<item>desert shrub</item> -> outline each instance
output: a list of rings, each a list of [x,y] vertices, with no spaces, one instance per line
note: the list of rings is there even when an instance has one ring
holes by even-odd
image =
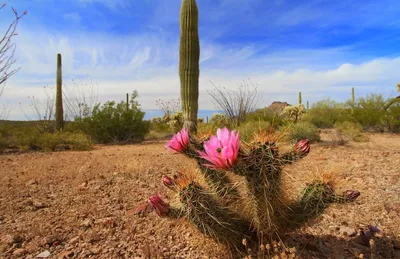
[[[175,113],[170,115],[164,116],[164,120],[170,127],[173,132],[177,132],[181,130],[183,126],[184,122],[183,116],[183,112],[181,111],[179,111]]]
[[[335,128],[336,128],[338,132],[342,134],[350,140],[358,142],[364,142],[369,140],[369,138],[365,135],[364,135],[362,131],[362,127],[359,123],[346,121],[347,122],[343,122],[335,124]]]
[[[241,138],[246,142],[251,141],[251,140],[254,135],[255,134],[260,132],[261,131],[268,131],[271,127],[271,123],[268,121],[261,120],[257,121],[256,120],[252,120],[244,123],[240,125],[238,129],[240,133]]]
[[[214,125],[218,127],[223,127],[228,125],[228,117],[224,114],[216,113],[212,115],[210,120],[209,123]]]
[[[397,104],[390,107],[387,111],[387,113],[383,120],[389,131],[395,133],[400,133],[400,105]]]
[[[169,131],[165,132],[162,132],[150,130],[151,131],[147,134],[146,135],[144,139],[145,140],[149,141],[150,140],[162,140],[169,139],[173,136],[173,132]]]
[[[84,118],[79,118],[75,121],[73,129],[74,130],[78,129],[90,136],[92,140],[98,143],[127,142],[132,142],[144,140],[145,135],[149,132],[150,122],[144,120],[144,115],[145,113],[140,110],[140,106],[136,99],[138,95],[135,90],[131,96],[129,109],[127,109],[125,102],[117,103],[113,101],[109,101],[100,106],[100,104],[95,105],[91,116]]]
[[[9,147],[9,142],[7,138],[0,132],[0,149],[4,149]]]
[[[354,116],[357,122],[361,124],[364,129],[371,129],[375,130],[384,131],[384,126],[383,122],[385,115],[386,111],[384,110],[385,102],[383,95],[371,94],[359,99],[358,98],[356,106],[354,110]]]
[[[264,108],[265,109],[261,109],[254,112],[249,113],[246,117],[246,122],[253,121],[259,121],[259,120],[263,121],[267,121],[271,123],[273,122],[274,127],[278,127],[283,125],[284,123],[284,121],[281,116],[278,115],[272,111]]]
[[[351,112],[350,108],[348,108],[343,104],[337,103],[329,99],[326,99],[313,104],[311,109],[304,115],[302,120],[308,122],[312,123],[314,125],[319,128],[334,128],[335,123],[348,120],[351,120]]]
[[[316,126],[310,123],[306,122],[298,122],[300,123],[293,124],[290,129],[288,135],[292,141],[296,142],[303,139],[309,139],[310,142],[316,142],[320,141],[320,136],[318,132],[318,130]]]
[[[22,150],[40,150],[40,148],[38,145],[38,140],[41,134],[40,133],[36,128],[33,128],[29,130],[21,130],[14,132],[10,142],[11,142],[11,146],[18,148]]]

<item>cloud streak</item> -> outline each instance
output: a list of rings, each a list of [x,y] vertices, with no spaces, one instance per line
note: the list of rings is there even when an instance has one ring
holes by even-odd
[[[357,94],[361,95],[371,91],[390,93],[398,79],[398,68],[400,64],[400,48],[393,47],[400,44],[400,19],[396,12],[400,7],[396,1],[390,1],[390,8],[365,0],[363,5],[356,5],[348,0],[338,3],[316,0],[301,5],[293,1],[278,0],[265,2],[260,0],[241,1],[237,0],[199,1],[201,54],[200,59],[200,94],[199,103],[202,110],[215,108],[207,91],[213,88],[211,81],[217,85],[233,89],[249,77],[258,87],[265,106],[274,101],[296,102],[298,90],[303,92],[303,99],[313,102],[330,96],[338,100],[348,99],[351,87],[356,87]],[[20,102],[24,111],[29,111],[27,96],[44,97],[43,86],[55,84],[56,54],[62,53],[64,84],[71,84],[71,79],[91,77],[99,93],[99,101],[114,100],[123,100],[125,93],[138,90],[140,103],[145,110],[156,109],[156,100],[160,98],[169,99],[179,97],[178,55],[179,45],[179,16],[180,1],[148,0],[134,3],[130,1],[88,0],[75,1],[69,6],[54,6],[49,0],[35,1],[31,6],[32,19],[21,22],[17,39],[17,65],[22,67],[21,71],[8,82],[0,103],[7,103],[10,109],[10,119],[25,119],[19,107]],[[51,22],[55,10],[59,10],[57,23]],[[48,7],[48,16],[42,14],[41,3]],[[16,6],[21,9],[21,2],[15,1]],[[0,29],[6,24],[3,19],[0,23]],[[369,35],[369,30],[376,30]]]

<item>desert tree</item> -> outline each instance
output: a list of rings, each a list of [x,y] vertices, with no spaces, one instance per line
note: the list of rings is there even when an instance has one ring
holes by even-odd
[[[246,115],[254,111],[260,107],[261,103],[257,89],[257,88],[249,79],[250,85],[244,81],[239,86],[237,90],[229,90],[224,87],[220,88],[211,82],[214,87],[214,90],[208,91],[209,95],[213,98],[216,108],[222,110],[226,115],[229,123],[233,126],[238,126],[246,119]]]
[[[0,96],[2,95],[4,87],[4,83],[13,75],[18,72],[20,68],[12,68],[16,60],[14,56],[16,47],[16,43],[12,41],[13,37],[17,35],[16,30],[19,21],[23,16],[27,14],[27,10],[21,15],[18,14],[16,10],[13,7],[12,9],[15,17],[14,20],[8,27],[0,39]],[[4,8],[7,4],[3,4],[0,8],[0,10]]]
[[[162,111],[164,116],[168,116],[173,114],[175,113],[179,110],[180,106],[180,99],[178,98],[176,99],[166,100],[158,99],[156,102],[157,107]]]
[[[16,30],[19,21],[21,17],[27,14],[26,10],[22,15],[18,15],[17,11],[13,7],[12,9],[15,17],[13,22],[9,25],[2,36],[0,36],[0,97],[2,96],[4,89],[5,83],[13,74],[17,73],[20,68],[12,68],[15,62],[14,53],[15,55],[16,44],[12,40],[13,37],[17,35]],[[4,105],[0,109],[0,120],[8,118],[9,111]],[[0,10],[4,8],[7,4],[2,4]]]
[[[90,83],[83,83],[81,79],[72,79],[72,84],[63,86],[63,100],[65,108],[65,120],[69,121],[73,120],[77,118],[83,119],[84,118],[90,117],[95,106],[98,102],[98,88],[94,84],[92,78],[89,77]]]

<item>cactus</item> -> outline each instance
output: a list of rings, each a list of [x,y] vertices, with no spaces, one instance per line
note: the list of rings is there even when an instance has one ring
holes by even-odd
[[[200,48],[198,30],[198,10],[196,0],[182,0],[180,15],[180,30],[181,34],[180,39],[180,53],[179,70],[181,90],[182,109],[184,121],[184,127],[191,132],[196,132],[197,126],[198,101],[199,93],[198,82],[199,84],[199,66]]]
[[[306,139],[298,141],[288,152],[280,154],[278,146],[286,131],[277,136],[272,126],[268,132],[264,129],[260,129],[258,133],[254,135],[253,140],[242,144],[236,131],[230,131],[226,128],[218,129],[216,136],[212,136],[202,140],[196,139],[185,129],[174,135],[165,148],[173,152],[184,154],[190,158],[197,160],[201,173],[193,172],[188,175],[180,173],[177,177],[171,178],[164,176],[163,184],[170,189],[177,192],[178,204],[174,207],[155,199],[151,199],[157,213],[162,216],[167,214],[172,218],[184,216],[197,226],[202,232],[221,242],[226,243],[240,252],[242,239],[258,245],[272,242],[275,238],[279,238],[287,225],[296,221],[288,208],[289,203],[285,200],[283,180],[283,166],[293,163],[309,154],[310,148],[310,142]],[[323,176],[328,180],[320,181],[315,181],[309,184],[293,207],[293,211],[303,218],[303,222],[322,211],[330,202],[337,202],[341,203],[355,200],[360,192],[349,190],[342,195],[334,193],[333,184],[329,177]],[[236,174],[235,179],[239,178],[245,183],[237,189],[225,176],[227,170]],[[241,192],[227,193],[231,189]]]
[[[307,101],[306,106],[307,110],[309,110],[309,101]]]
[[[126,110],[129,111],[129,95],[130,94],[126,93]]]
[[[55,113],[56,129],[59,130],[63,129],[64,124],[63,117],[63,113],[62,92],[62,61],[61,54],[57,54],[57,68],[56,89],[56,109]]]
[[[353,86],[352,88],[352,92],[351,96],[352,94],[351,98],[352,96],[351,101],[351,113],[354,114],[355,102],[355,91]]]
[[[302,103],[302,94],[303,93],[299,92],[298,97],[298,104],[301,105]]]

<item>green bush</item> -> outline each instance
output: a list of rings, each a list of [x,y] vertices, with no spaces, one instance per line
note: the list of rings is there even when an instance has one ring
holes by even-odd
[[[307,111],[307,112],[303,117],[302,121],[310,122],[318,128],[333,128],[336,123],[344,121],[351,121],[352,119],[351,113],[351,109],[345,105],[340,103],[336,103],[336,102],[329,99],[326,99],[313,104],[311,109]]]
[[[150,122],[144,120],[144,115],[145,113],[140,110],[140,106],[136,99],[138,95],[135,90],[131,96],[129,109],[127,109],[125,102],[117,103],[113,101],[109,101],[102,105],[98,104],[94,107],[91,117],[80,119],[78,118],[70,129],[71,130],[76,130],[78,129],[90,136],[96,143],[129,142],[142,141],[147,133],[149,132]]]
[[[281,116],[278,115],[272,111],[267,109],[263,109],[252,112],[246,115],[246,122],[253,121],[266,121],[272,123],[273,122],[274,127],[279,127],[285,124],[285,123]]]
[[[338,132],[342,134],[350,140],[357,142],[365,142],[369,140],[369,138],[365,135],[364,135],[362,131],[362,127],[359,123],[346,121],[347,122],[336,123],[335,127],[338,131]]]
[[[165,117],[164,121],[168,124],[173,132],[179,132],[183,127],[184,121],[183,116],[183,112],[181,111],[179,111],[175,113]]]
[[[301,121],[297,123],[292,125],[289,131],[289,136],[292,141],[296,142],[302,139],[309,139],[310,142],[316,142],[320,141],[320,135],[319,135],[317,127],[310,123],[306,122],[301,122]]]

